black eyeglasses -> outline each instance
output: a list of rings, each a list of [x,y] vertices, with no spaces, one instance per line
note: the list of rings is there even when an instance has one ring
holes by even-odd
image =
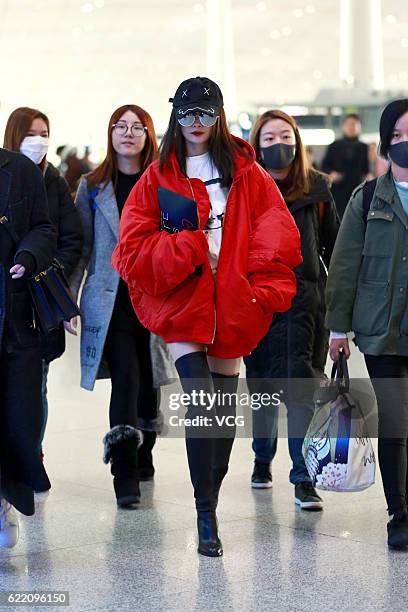
[[[112,129],[114,130],[117,135],[124,136],[127,132],[129,128],[131,135],[137,137],[141,137],[147,129],[146,127],[138,123],[129,124],[123,121],[120,121],[112,125]]]

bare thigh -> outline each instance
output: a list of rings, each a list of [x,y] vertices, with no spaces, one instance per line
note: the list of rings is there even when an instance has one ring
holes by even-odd
[[[214,357],[207,357],[207,359],[211,372],[222,374],[228,376],[233,376],[239,374],[241,361],[241,358],[227,359],[222,359]]]
[[[239,374],[241,361],[241,358],[229,359],[222,359],[214,357],[207,357],[207,359],[210,371],[216,373],[230,376]],[[205,345],[197,343],[183,342],[174,342],[167,345],[174,361],[183,356],[195,352],[206,352],[207,348]]]
[[[206,352],[207,350],[206,346],[202,344],[197,343],[185,342],[175,342],[166,344],[169,348],[170,354],[174,361],[183,356],[195,352]]]

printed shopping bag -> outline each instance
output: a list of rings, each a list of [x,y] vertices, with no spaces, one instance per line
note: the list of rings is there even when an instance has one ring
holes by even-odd
[[[366,422],[358,402],[353,399],[349,391],[349,382],[347,364],[344,354],[341,353],[338,363],[333,365],[331,380],[328,386],[318,389],[314,395],[315,412],[304,440],[303,447],[303,454],[308,471],[314,485],[318,489],[341,492],[348,492],[364,490],[375,483],[375,457],[371,440],[368,435]]]

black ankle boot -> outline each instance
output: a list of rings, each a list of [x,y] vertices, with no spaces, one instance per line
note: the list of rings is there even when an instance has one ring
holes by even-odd
[[[197,525],[199,540],[198,549],[198,553],[210,557],[219,557],[223,555],[223,551],[222,544],[219,538],[218,531],[218,524],[215,511],[197,511]]]
[[[140,430],[128,425],[119,425],[111,429],[104,438],[104,463],[111,463],[111,472],[114,477],[113,482],[118,507],[129,508],[133,507],[140,502],[140,498],[139,479],[137,469],[137,452],[138,448],[142,442],[142,435]]]
[[[389,521],[387,525],[388,537],[388,545],[390,548],[401,549],[408,547],[408,512],[400,512],[395,514],[394,514],[393,518]]]
[[[140,494],[139,481],[137,477],[114,476],[113,481],[114,489],[118,506],[122,508],[132,508],[140,502]]]

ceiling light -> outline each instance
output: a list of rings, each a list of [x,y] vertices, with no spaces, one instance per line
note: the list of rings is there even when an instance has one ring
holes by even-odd
[[[82,5],[82,11],[89,14],[90,13],[94,10],[94,6],[92,3],[88,2],[87,2]]]
[[[309,129],[299,129],[302,141],[305,146],[316,145],[328,145],[332,143],[335,139],[335,134],[333,130],[329,129]]]
[[[275,29],[270,32],[270,38],[275,39],[279,39],[281,35],[280,31],[276,29]]]
[[[395,15],[390,14],[386,16],[386,22],[389,24],[395,24],[397,20]]]
[[[262,1],[258,2],[257,1],[256,8],[257,10],[263,12],[261,11],[266,11],[267,7],[267,6],[266,2]]]
[[[297,18],[298,18],[302,17],[304,13],[302,9],[297,8],[293,10],[293,15]]]
[[[291,35],[293,30],[292,29],[290,26],[284,26],[281,30],[282,34],[285,36],[289,36]]]
[[[285,105],[280,109],[284,112],[289,115],[294,116],[303,116],[308,115],[308,111],[309,111],[308,107],[304,106],[296,105]]]
[[[240,126],[243,130],[250,130],[252,126],[252,122],[247,112],[243,112],[238,115],[238,122]]]

